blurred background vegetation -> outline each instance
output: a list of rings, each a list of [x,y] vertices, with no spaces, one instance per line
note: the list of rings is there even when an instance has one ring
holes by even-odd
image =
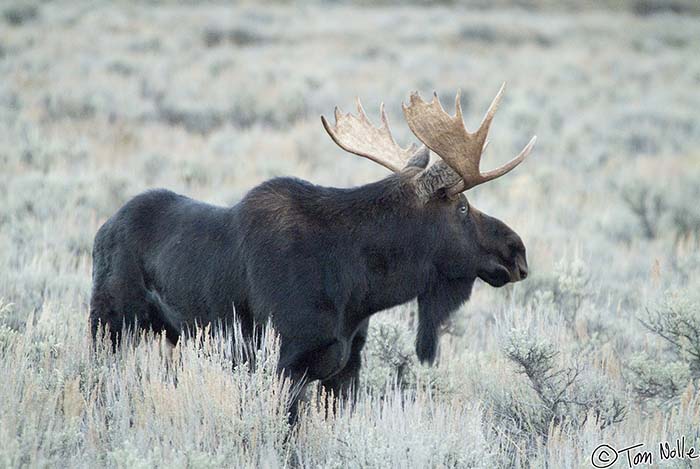
[[[0,5],[0,379],[0,467],[67,465],[71,467],[244,467],[589,467],[592,450],[603,442],[619,448],[642,442],[649,446],[680,437],[700,449],[700,131],[700,4],[695,0],[564,1],[526,0],[411,2],[204,3],[194,2],[5,2]],[[215,204],[232,205],[257,183],[274,176],[297,176],[321,185],[357,186],[386,176],[385,169],[337,149],[321,128],[319,114],[330,115],[335,104],[348,111],[357,95],[373,119],[384,100],[396,138],[404,145],[414,140],[401,117],[400,104],[414,88],[425,96],[436,89],[449,111],[458,88],[467,125],[474,127],[503,80],[509,82],[483,165],[493,167],[515,154],[536,133],[539,139],[533,156],[511,175],[467,194],[474,206],[509,223],[526,241],[532,275],[524,282],[495,291],[482,283],[444,331],[437,367],[421,367],[414,356],[415,304],[376,315],[366,350],[361,397],[353,413],[344,407],[329,418],[313,392],[301,425],[289,435],[280,401],[289,390],[272,374],[275,345],[272,336],[261,346],[257,369],[230,368],[231,337],[202,347],[184,343],[167,364],[157,342],[146,342],[117,356],[89,354],[87,323],[92,238],[99,225],[129,198],[148,188],[165,187]]]

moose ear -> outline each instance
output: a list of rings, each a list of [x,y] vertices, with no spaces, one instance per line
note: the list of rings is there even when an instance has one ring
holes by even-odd
[[[423,145],[413,155],[408,161],[404,169],[412,168],[425,169],[429,163],[430,157],[430,152],[428,148]]]

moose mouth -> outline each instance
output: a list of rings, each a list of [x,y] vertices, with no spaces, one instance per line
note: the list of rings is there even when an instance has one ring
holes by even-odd
[[[497,288],[505,285],[523,280],[527,278],[528,270],[526,261],[519,255],[515,260],[513,267],[509,269],[509,268],[499,263],[494,265],[491,269],[478,272],[478,277],[490,285]]]
[[[496,267],[490,270],[481,271],[478,275],[479,278],[494,287],[501,287],[512,281],[511,280],[511,274],[505,267],[501,265],[497,265]]]

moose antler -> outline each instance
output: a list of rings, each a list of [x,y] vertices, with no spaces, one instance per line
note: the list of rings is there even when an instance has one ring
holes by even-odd
[[[380,107],[382,126],[374,127],[367,117],[358,98],[356,99],[358,118],[349,113],[343,114],[335,107],[335,126],[331,127],[325,117],[321,116],[323,126],[335,143],[348,152],[367,158],[395,172],[399,172],[413,155],[418,147],[414,143],[407,149],[400,147],[392,137],[383,103]]]
[[[481,155],[487,143],[487,136],[491,123],[502,97],[505,87],[504,83],[493,100],[478,130],[473,133],[467,131],[464,124],[460,102],[460,93],[456,97],[456,113],[454,117],[449,115],[443,108],[436,93],[430,103],[425,102],[416,92],[411,94],[409,106],[402,104],[404,115],[411,130],[424,144],[438,155],[448,167],[455,171],[461,177],[461,181],[446,174],[438,174],[448,169],[443,165],[437,164],[428,169],[437,180],[450,181],[452,185],[446,188],[450,196],[504,175],[520,164],[531,151],[536,141],[535,135],[516,157],[501,167],[484,173],[480,172],[480,163]]]

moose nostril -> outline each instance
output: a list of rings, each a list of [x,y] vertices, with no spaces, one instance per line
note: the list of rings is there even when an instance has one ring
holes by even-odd
[[[519,267],[520,278],[523,280],[527,278],[528,272],[527,268],[525,267]]]

